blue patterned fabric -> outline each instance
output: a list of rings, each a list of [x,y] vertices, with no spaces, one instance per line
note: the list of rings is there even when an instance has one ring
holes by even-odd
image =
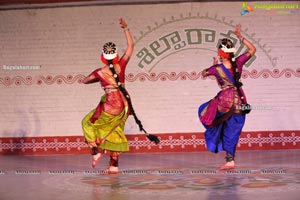
[[[225,151],[230,154],[234,156],[240,135],[245,122],[246,116],[243,114],[237,114],[233,113],[231,117],[222,123],[215,127],[210,128],[203,124],[203,125],[206,129],[205,134],[204,132],[207,149],[212,152],[217,153],[221,151]],[[200,106],[198,110],[198,115],[199,117],[204,108],[208,105],[209,101]],[[216,116],[216,118],[217,118],[223,115],[225,113],[218,112]]]

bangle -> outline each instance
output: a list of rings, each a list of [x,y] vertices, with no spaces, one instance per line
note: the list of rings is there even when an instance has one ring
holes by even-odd
[[[126,31],[130,29],[127,27],[122,28],[125,30],[123,31]]]

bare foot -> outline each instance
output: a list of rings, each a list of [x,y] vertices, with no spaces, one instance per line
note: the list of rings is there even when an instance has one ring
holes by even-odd
[[[92,156],[93,160],[92,162],[92,166],[94,169],[96,165],[100,159],[102,155],[101,153],[97,153],[97,154]]]
[[[235,162],[233,161],[229,161],[231,162],[225,162],[227,163],[219,168],[221,170],[234,169],[235,167]]]
[[[109,174],[117,174],[118,172],[118,167],[110,166],[110,167],[106,169],[106,172]]]

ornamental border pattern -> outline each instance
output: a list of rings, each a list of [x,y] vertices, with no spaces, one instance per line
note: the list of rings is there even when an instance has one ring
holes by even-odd
[[[0,155],[13,154],[76,154],[89,153],[88,147],[84,140],[83,136],[53,136],[49,137],[45,136],[46,137],[4,138],[0,138]],[[207,151],[203,134],[199,132],[197,133],[177,133],[157,134],[161,141],[159,145],[155,145],[155,144],[146,139],[145,135],[127,135],[130,147],[129,153],[165,152],[190,152]],[[273,131],[251,132],[244,132],[242,133],[236,150],[263,150],[286,149],[300,149],[300,130],[298,131]]]
[[[11,77],[7,76],[3,77],[0,77],[0,85],[8,87],[13,85],[15,86],[28,85],[26,86],[37,85],[43,85],[41,84],[51,85],[58,84],[56,85],[67,84],[74,84],[76,83],[81,84],[85,76],[81,74],[73,76],[74,75],[57,75],[53,76],[49,75],[45,76],[40,75],[38,76],[15,76]],[[141,81],[139,82],[150,81],[154,82],[159,81],[179,81],[192,80],[205,79],[201,74],[201,72],[187,72],[183,71],[178,73],[174,72],[161,72],[157,74],[155,73],[143,73],[145,72],[134,74],[129,72],[126,76],[126,81],[130,82]],[[250,78],[252,79],[265,78],[263,79],[272,78],[279,78],[283,77],[285,78],[289,78],[293,77],[300,78],[300,67],[295,70],[288,68],[281,70],[277,69],[272,69],[274,70],[265,69],[258,71],[254,69],[250,71],[246,70],[243,70],[242,77],[244,79]]]

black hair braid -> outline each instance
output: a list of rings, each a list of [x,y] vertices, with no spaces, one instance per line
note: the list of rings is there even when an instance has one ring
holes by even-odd
[[[230,61],[234,70],[234,77],[237,89],[239,95],[243,105],[242,104],[242,108],[244,105],[246,109],[244,109],[241,111],[245,114],[249,114],[251,110],[251,106],[245,101],[244,96],[241,91],[240,88],[243,85],[241,81],[240,82],[241,74],[240,72],[239,74],[238,68],[236,62],[233,58],[234,58],[234,54],[232,52],[230,55]]]
[[[242,83],[240,81],[241,75],[238,70],[238,68],[236,62],[234,58],[234,53],[229,53],[230,57],[229,59],[231,64],[233,68],[234,73],[234,77],[237,87],[241,87],[242,85]],[[222,48],[222,45],[226,46],[228,48],[232,48],[233,46],[233,45],[232,41],[226,38],[223,38],[221,41],[221,45],[220,43],[219,48]]]
[[[241,74],[239,73],[237,65],[235,60],[234,59],[234,54],[232,53],[230,53],[230,61],[233,68],[234,73],[234,77],[236,84],[238,88],[242,86],[243,85],[241,81],[240,83]]]
[[[116,72],[112,63],[112,60],[109,60],[109,68],[113,74],[114,77],[117,83],[119,89],[122,93],[126,99],[128,103],[130,111],[132,114],[135,120],[135,121],[139,127],[140,131],[142,131],[146,134],[148,139],[158,144],[160,141],[157,137],[157,136],[149,134],[146,131],[143,127],[142,123],[141,122],[138,118],[135,112],[129,95],[125,88],[122,85]]]
[[[130,98],[129,95],[124,87],[122,86],[118,76],[117,75],[116,71],[115,70],[111,60],[109,60],[110,70],[111,70],[116,81],[118,85],[118,87],[126,99],[127,99],[131,114],[132,113],[134,117],[134,118],[140,129],[140,131],[145,131],[143,132],[147,133],[144,129],[142,124],[140,120],[138,118],[133,108],[133,106]]]

